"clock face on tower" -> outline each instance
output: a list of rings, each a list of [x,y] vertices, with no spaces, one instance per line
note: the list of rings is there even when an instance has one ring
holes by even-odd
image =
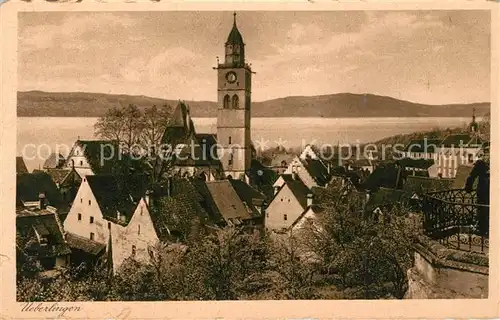
[[[229,83],[234,83],[237,79],[236,73],[232,71],[231,71],[226,74],[226,78]]]

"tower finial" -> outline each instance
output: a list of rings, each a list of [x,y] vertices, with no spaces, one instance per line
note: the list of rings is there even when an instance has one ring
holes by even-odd
[[[234,11],[233,14],[233,24],[236,25],[236,11]]]

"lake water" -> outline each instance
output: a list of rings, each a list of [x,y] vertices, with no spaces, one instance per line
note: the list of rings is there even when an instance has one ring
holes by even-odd
[[[299,147],[308,143],[323,144],[352,143],[364,143],[373,142],[386,137],[437,128],[460,127],[470,122],[470,118],[253,118],[251,123],[252,127],[252,139],[257,147],[271,148],[280,144],[286,147]],[[66,156],[76,139],[95,139],[93,126],[98,118],[78,118],[34,117],[32,118],[17,118],[17,154],[25,156],[25,161],[30,171],[43,165],[44,160],[59,144],[59,151]],[[216,118],[193,118],[197,132],[216,133]]]

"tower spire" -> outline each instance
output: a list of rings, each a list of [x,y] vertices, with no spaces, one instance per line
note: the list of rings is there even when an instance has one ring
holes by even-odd
[[[236,26],[236,11],[234,11],[233,14],[233,25]]]

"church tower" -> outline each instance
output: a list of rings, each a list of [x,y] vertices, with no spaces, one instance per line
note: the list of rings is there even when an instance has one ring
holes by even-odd
[[[238,179],[250,168],[251,158],[250,114],[251,106],[251,78],[252,72],[250,67],[245,60],[245,44],[236,24],[236,13],[234,13],[234,20],[232,29],[225,44],[225,58],[223,63],[218,63],[216,68],[218,73],[218,107],[217,130],[218,155],[222,165],[225,175],[233,178]]]

